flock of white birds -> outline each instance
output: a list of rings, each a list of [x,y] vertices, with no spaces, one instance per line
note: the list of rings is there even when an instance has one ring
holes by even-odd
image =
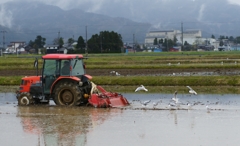
[[[180,102],[178,97],[177,99],[177,90],[176,92],[175,90],[174,95],[171,99],[172,102],[171,102],[168,104],[169,108],[178,107],[180,106],[181,102]],[[148,92],[147,91],[149,90],[147,89],[142,85],[141,85],[135,89],[135,92],[142,91]],[[186,86],[189,90],[190,95],[197,95],[197,92],[190,87],[191,86]],[[151,101],[152,100],[148,100],[146,101],[142,101],[144,102],[140,101],[140,103],[141,103],[143,107],[147,107],[148,105]],[[109,73],[117,76],[120,76],[120,74],[116,71],[112,71]],[[156,101],[158,102],[153,102],[153,108],[154,108],[162,101]],[[188,102],[187,105],[190,108],[188,109],[193,108],[191,107],[195,105]],[[207,105],[206,104],[206,108],[208,111],[212,109]],[[180,63],[179,61],[178,66]],[[168,64],[171,65],[171,63]]]
[[[177,96],[177,93],[179,92],[175,91],[172,98],[171,97],[171,101],[168,105],[170,109],[175,108],[181,107],[179,106],[182,104]],[[137,87],[135,91],[136,92],[140,91],[144,91],[146,92],[149,90],[147,89],[142,85],[138,87]],[[192,95],[197,95],[197,92],[190,87],[191,86],[186,86],[189,90],[189,94]],[[140,103],[141,103],[143,107],[147,107],[151,101],[152,100],[147,100],[142,102],[141,100]],[[156,106],[160,103],[162,102],[160,101],[156,101],[158,102],[154,102],[152,103],[154,110]],[[188,102],[187,102],[188,109],[190,109],[196,104],[192,104]],[[206,105],[207,112],[208,111],[212,109],[208,106],[210,105]]]

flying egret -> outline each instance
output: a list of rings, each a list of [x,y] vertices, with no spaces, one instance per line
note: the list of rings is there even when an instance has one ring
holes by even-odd
[[[188,89],[189,87],[189,93],[192,94],[197,95],[197,92],[193,90],[190,86],[186,86]]]
[[[153,108],[154,108],[161,102],[159,101],[157,102],[153,102]]]
[[[140,100],[140,102],[144,108],[145,107],[148,105],[149,102],[150,104],[151,100],[149,100],[142,102]]]
[[[142,84],[141,86],[136,88],[135,92],[140,91],[141,90],[148,91],[148,89],[146,89]]]
[[[172,100],[176,103],[180,102],[179,101],[179,99],[177,97],[177,91],[174,92],[174,97],[171,98],[171,100]]]

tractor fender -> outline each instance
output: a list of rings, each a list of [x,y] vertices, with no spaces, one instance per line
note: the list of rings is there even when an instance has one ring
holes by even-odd
[[[81,80],[77,77],[60,77],[54,81],[51,87],[50,94],[52,94],[52,92],[55,86],[59,81],[64,80],[72,80],[78,82]]]
[[[92,80],[92,76],[87,74],[83,75],[88,78],[90,80]]]

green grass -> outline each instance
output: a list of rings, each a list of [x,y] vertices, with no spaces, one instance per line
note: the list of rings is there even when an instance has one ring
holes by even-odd
[[[240,61],[240,51],[230,51],[228,52],[173,52],[151,53],[132,53],[124,54],[126,53],[118,54],[89,54],[88,59],[84,60],[87,68],[94,69],[182,69],[231,69],[239,69]],[[142,84],[149,88],[153,92],[167,92],[172,93],[176,86],[182,92],[186,92],[185,85],[193,86],[203,92],[211,92],[213,91],[217,93],[222,91],[226,92],[239,93],[238,88],[240,84],[240,80],[239,76],[170,76],[107,76],[93,76],[93,82],[104,87],[118,91],[118,90],[127,91],[133,91],[135,87]],[[11,70],[15,71],[24,70],[34,70],[33,63],[36,57],[40,58],[42,56],[20,55],[19,56],[13,55],[9,55],[5,57],[0,57],[0,70]],[[20,84],[22,76],[0,76],[0,85],[9,86],[17,86]],[[39,58],[39,68],[41,68],[43,62]],[[179,61],[181,65],[177,65]],[[168,63],[172,63],[169,67]],[[223,65],[220,64],[224,61]]]
[[[239,59],[240,51],[231,51],[227,52],[173,52],[151,53],[142,53],[116,54],[89,54],[88,57],[89,59],[84,60],[87,68],[92,69],[96,68],[97,69],[141,69],[139,68],[151,69],[155,68],[156,69],[179,69],[212,68],[239,68],[240,58]],[[42,56],[35,56],[25,55],[23,56],[9,55],[6,57],[0,57],[0,70],[6,70],[4,69],[12,70],[16,69],[21,70],[30,70],[34,69],[33,64],[35,57],[40,58]],[[41,68],[43,60],[39,59],[39,67]],[[224,62],[223,66],[220,62]],[[167,65],[171,62],[171,66]],[[235,64],[236,61],[239,64]],[[180,62],[180,65],[177,64]]]
[[[137,86],[142,84],[146,86],[188,86],[186,85],[193,86],[239,86],[240,84],[240,80],[239,76],[183,76],[185,77],[179,76],[94,76],[92,80],[95,83],[99,85],[109,85],[130,86]],[[21,81],[22,76],[1,76],[0,79],[0,85],[8,85],[6,86],[13,85],[19,85]]]

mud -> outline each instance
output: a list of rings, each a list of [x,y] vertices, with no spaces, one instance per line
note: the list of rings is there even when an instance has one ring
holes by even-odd
[[[16,145],[21,146],[30,146],[34,145],[43,146],[56,146],[60,145],[67,146],[90,146],[101,145],[130,146],[137,145],[141,146],[150,145],[177,145],[181,146],[190,145],[237,145],[240,132],[239,122],[240,118],[240,98],[235,94],[200,94],[196,96],[191,96],[184,94],[179,94],[178,97],[182,104],[177,108],[170,108],[167,103],[171,102],[172,94],[131,94],[125,93],[124,95],[130,101],[131,105],[123,108],[107,108],[79,107],[69,108],[56,106],[52,101],[49,105],[21,107],[17,106],[17,101],[14,93],[0,93],[0,126],[1,130],[0,137],[0,141],[1,145],[8,146]],[[141,105],[140,101],[152,100],[146,107]],[[185,104],[188,102],[196,104],[191,109]],[[162,101],[155,107],[153,107],[153,102]],[[212,109],[207,110],[205,105],[209,105]]]
[[[131,76],[144,75],[149,76],[147,75],[156,76],[169,76],[174,75],[181,76],[200,75],[204,76],[219,75],[240,75],[240,70],[236,69],[208,69],[202,68],[204,69],[114,69],[116,72],[120,73],[120,75],[127,76]],[[0,76],[27,76],[36,75],[36,70],[0,70]],[[110,72],[114,70],[113,69],[87,69],[86,72],[86,73],[91,75],[94,76],[103,76],[116,75],[111,73]],[[41,74],[41,71],[39,71],[39,74]]]

